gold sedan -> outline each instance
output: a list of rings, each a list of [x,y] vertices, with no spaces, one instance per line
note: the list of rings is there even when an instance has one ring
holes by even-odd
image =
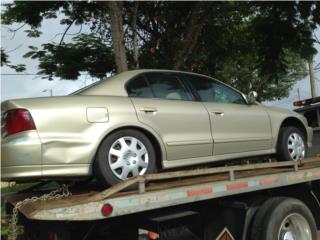
[[[93,175],[106,185],[112,185],[130,177],[155,172],[160,169],[180,167],[245,157],[274,154],[280,160],[299,160],[305,158],[308,146],[311,147],[312,130],[303,116],[288,110],[266,107],[257,102],[255,92],[250,92],[248,96],[221,82],[203,75],[177,71],[157,70],[137,70],[124,72],[80,90],[69,96],[12,100],[2,102],[2,126],[1,165],[2,179],[18,181],[73,178],[78,180]]]

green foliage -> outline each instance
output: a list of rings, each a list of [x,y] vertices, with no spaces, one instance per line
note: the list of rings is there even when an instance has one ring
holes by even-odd
[[[253,7],[240,8],[245,6],[241,3],[236,3],[233,5],[229,5],[228,8],[235,8],[240,10],[235,15],[234,11],[226,11],[233,14],[220,18],[219,24],[212,19],[206,27],[203,42],[197,50],[197,54],[191,58],[195,62],[199,64],[197,71],[203,73],[214,76],[219,79],[235,87],[245,93],[249,91],[251,86],[258,92],[260,100],[272,100],[287,96],[290,89],[296,81],[301,79],[306,76],[306,64],[296,48],[287,46],[281,48],[281,57],[275,58],[274,64],[265,56],[270,53],[258,54],[261,46],[256,36],[257,33],[255,23],[252,19],[248,18],[244,20],[245,16],[253,14],[255,11]],[[273,44],[270,46],[275,48],[278,46]]]
[[[259,12],[252,22],[252,32],[255,32],[254,38],[257,48],[257,52],[260,57],[259,61],[261,74],[268,76],[271,78],[279,78],[278,73],[281,74],[287,71],[288,66],[286,60],[285,49],[289,49],[299,54],[300,57],[307,59],[316,53],[316,50],[313,45],[314,41],[312,35],[316,25],[320,23],[320,16],[310,10],[314,7],[319,8],[319,4],[311,3],[283,2],[279,4],[275,2],[265,2],[259,5]],[[312,22],[311,18],[315,19]],[[302,11],[301,13],[298,9]]]
[[[251,88],[258,92],[259,99],[260,101],[269,100],[275,100],[289,95],[289,91],[295,82],[305,77],[307,73],[306,65],[303,59],[295,53],[285,50],[284,55],[285,60],[287,63],[286,70],[287,71],[277,75],[277,79],[270,79],[268,75],[259,74],[259,68],[251,63],[258,61],[257,56],[252,53],[245,55],[240,55],[234,58],[230,58],[223,64],[221,69],[217,73],[218,78],[230,84],[245,93],[249,92]]]
[[[36,29],[32,28],[31,30],[25,30],[25,33],[26,31],[28,37],[32,37],[34,38],[41,37],[39,36],[43,33],[42,32]]]
[[[15,70],[17,72],[22,72],[26,70],[26,68],[24,64],[20,64],[14,65],[10,64],[9,57],[8,55],[2,47],[1,49],[1,66],[6,66],[10,68]]]
[[[8,56],[5,52],[3,48],[1,48],[1,66],[3,66],[9,63]]]
[[[61,43],[63,44],[47,43],[42,45],[42,51],[33,46],[28,47],[32,50],[24,55],[24,57],[29,57],[33,59],[39,59],[40,62],[39,67],[40,71],[39,73],[51,76],[53,75],[64,79],[75,80],[80,76],[80,72],[85,71],[89,73],[92,76],[100,78],[104,77],[109,72],[115,71],[115,67],[113,63],[113,56],[111,47],[109,47],[98,37],[93,34],[81,34],[73,38],[73,43]]]
[[[133,18],[133,10],[136,2],[123,2],[124,36],[123,41],[126,47],[129,67],[134,67],[133,52],[133,36],[136,32],[138,36],[140,68],[164,68],[171,69],[177,66],[182,70],[193,71],[213,76],[236,87],[244,92],[248,91],[250,86],[260,94],[260,100],[271,100],[287,96],[290,89],[295,82],[306,75],[306,67],[304,61],[316,53],[314,46],[313,32],[320,23],[320,2],[300,2],[296,1],[286,2],[236,2],[232,1],[222,2],[186,2],[151,1],[139,3],[137,18],[137,29],[134,29]],[[2,15],[4,24],[21,23],[30,25],[32,30],[27,30],[28,37],[40,37],[39,28],[43,20],[63,15],[64,16],[60,23],[66,26],[66,32],[72,24],[80,25],[84,24],[88,25],[91,33],[78,35],[69,43],[64,43],[64,33],[59,43],[49,43],[43,44],[41,49],[30,47],[30,51],[24,56],[39,60],[40,73],[65,79],[76,80],[81,73],[85,71],[95,77],[103,77],[108,72],[114,72],[116,68],[114,58],[115,53],[112,47],[109,12],[107,5],[103,2],[82,2],[66,1],[44,2],[24,2],[16,1],[9,5]]]
[[[18,22],[19,23],[25,23],[35,28],[40,27],[43,20],[47,18],[55,18],[57,17],[56,13],[62,5],[66,5],[63,1],[59,2],[51,1],[52,2],[46,1],[34,3],[17,1],[12,4],[4,4],[7,8],[2,15],[2,20],[3,24],[7,24],[7,25]]]
[[[75,19],[75,24],[82,24],[86,22],[91,22],[93,17],[101,14],[101,3],[97,2],[88,2],[82,1],[78,2],[70,1],[16,1],[12,4],[5,4],[6,9],[2,15],[2,23],[7,25],[15,23],[24,23],[30,26],[33,31],[37,28],[41,27],[41,24],[44,19],[52,19],[57,18],[57,14],[62,14],[66,17],[59,22],[63,25],[67,25],[71,24]]]

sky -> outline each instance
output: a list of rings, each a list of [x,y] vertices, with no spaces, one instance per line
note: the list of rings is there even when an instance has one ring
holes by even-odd
[[[34,75],[39,71],[38,66],[38,61],[28,58],[23,58],[23,55],[31,49],[27,47],[31,45],[39,47],[43,44],[49,42],[60,42],[61,36],[66,27],[59,24],[60,19],[51,19],[43,21],[40,31],[43,33],[39,38],[29,38],[24,31],[30,29],[30,27],[26,26],[20,29],[14,34],[8,29],[8,26],[1,25],[1,46],[8,52],[10,64],[25,64],[27,69],[22,73],[18,73],[6,66],[1,67],[1,101],[9,99],[39,97],[49,96],[51,89],[54,96],[62,95],[66,95],[97,80],[98,79],[93,79],[88,75],[82,75],[77,81],[61,80],[57,78],[50,81],[47,79],[42,79],[40,75]],[[78,33],[80,26],[72,26],[69,31],[69,34]],[[18,29],[23,24],[12,24],[9,29]],[[65,40],[66,42],[71,41],[71,38],[75,35],[66,35]],[[82,29],[86,31],[85,25]]]
[[[9,30],[7,26],[1,25],[1,45],[9,54],[9,59],[12,64],[25,64],[27,68],[23,75],[14,75],[18,74],[13,70],[5,66],[1,68],[1,101],[9,99],[39,97],[50,96],[50,91],[55,96],[66,95],[97,80],[98,79],[93,79],[88,75],[82,75],[79,80],[75,81],[55,79],[51,82],[46,79],[42,79],[41,76],[33,75],[38,72],[38,62],[39,61],[21,57],[28,51],[28,46],[32,45],[40,47],[42,44],[50,41],[55,42],[60,42],[61,34],[66,27],[59,24],[59,19],[50,19],[44,21],[40,30],[43,32],[40,38],[28,38],[24,30],[31,29],[27,26],[23,27],[14,34]],[[274,106],[292,109],[292,102],[298,99],[298,88],[300,93],[300,98],[303,99],[311,97],[309,75],[306,78],[302,79],[295,84],[290,92],[289,97],[276,101],[263,103],[269,106]],[[320,69],[314,73],[317,80],[317,93],[320,94]],[[315,66],[320,63],[320,44],[316,45],[318,53],[315,57]],[[79,26],[72,26],[69,32],[71,34],[79,31]],[[9,27],[15,29],[19,28],[22,24],[15,24]],[[72,35],[67,35],[64,41],[71,41]],[[320,39],[320,28],[315,32]],[[84,26],[84,31],[87,31]]]

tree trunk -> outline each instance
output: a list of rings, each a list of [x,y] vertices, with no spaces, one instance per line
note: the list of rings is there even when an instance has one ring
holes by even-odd
[[[111,30],[113,46],[115,58],[116,68],[117,66],[117,72],[120,73],[128,70],[128,66],[127,61],[125,43],[124,44],[123,22],[122,13],[123,7],[123,3],[119,1],[108,1],[107,4],[110,10],[111,24]]]
[[[313,98],[317,96],[317,87],[315,78],[314,74],[313,61],[313,57],[310,57],[308,61],[309,74],[310,80],[311,93],[311,97]]]
[[[138,12],[139,2],[135,2],[134,8],[133,11],[132,25],[133,37],[133,44],[132,42],[133,50],[133,55],[134,65],[137,70],[139,67],[139,51],[138,46],[137,29],[137,22]]]
[[[199,2],[195,3],[196,5],[193,9],[191,14],[187,32],[185,36],[186,42],[180,49],[177,53],[175,57],[175,61],[174,68],[175,70],[179,70],[182,67],[186,60],[189,55],[191,54],[198,42],[198,39],[205,21],[205,13],[204,6],[203,2],[199,1]]]

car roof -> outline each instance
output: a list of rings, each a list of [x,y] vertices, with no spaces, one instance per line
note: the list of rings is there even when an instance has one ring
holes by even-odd
[[[174,70],[158,69],[140,69],[136,70],[131,70],[120,73],[95,83],[77,91],[70,95],[97,95],[106,96],[104,95],[113,96],[128,96],[125,86],[126,82],[140,74],[153,72],[176,73],[181,73],[199,76],[213,79],[216,81],[226,85],[226,84],[218,80],[206,75],[190,72]],[[242,94],[239,90],[236,89],[231,86],[227,85],[229,87]]]
[[[154,72],[177,73],[181,73],[192,74],[200,76],[209,77],[207,76],[190,72],[186,72],[174,70],[154,69],[140,69],[138,70],[132,70],[123,72],[97,82],[73,93],[72,95],[98,95],[121,96],[128,96],[125,87],[126,82],[138,75],[140,74]]]

